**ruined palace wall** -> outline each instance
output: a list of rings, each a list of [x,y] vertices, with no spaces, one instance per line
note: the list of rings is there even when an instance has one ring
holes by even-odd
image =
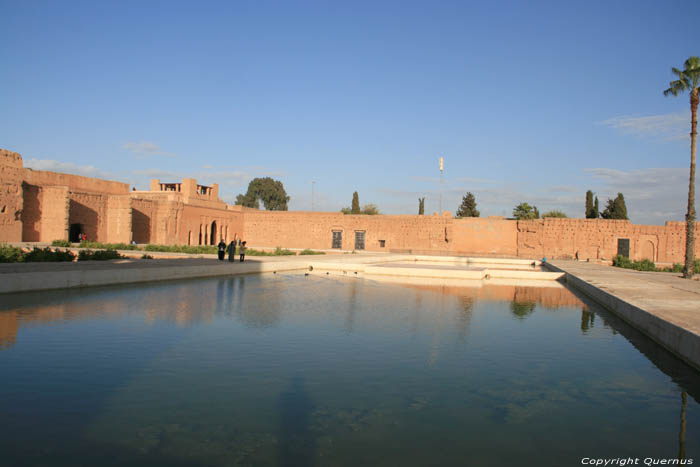
[[[22,174],[24,191],[27,197],[22,216],[22,239],[26,241],[50,241],[58,239],[68,239],[71,224],[80,224],[80,231],[86,234],[89,241],[116,242],[129,242],[131,237],[130,215],[125,212],[131,208],[112,196],[128,197],[129,184],[75,175],[28,169],[24,169]]]
[[[132,210],[132,217],[131,221],[132,231],[132,237],[135,242],[139,244],[145,244],[152,243],[151,239],[153,235],[152,232],[152,220],[155,215],[155,202],[150,199],[146,199],[132,196],[131,202]]]
[[[21,215],[23,207],[23,201],[22,178],[24,171],[21,156],[17,153],[9,151],[0,148],[0,241],[21,241],[22,237],[22,228]]]
[[[634,260],[649,259],[655,262],[683,262],[685,253],[685,222],[667,222],[665,226],[640,225],[632,224],[628,220],[574,219],[548,218],[528,221],[518,221],[518,256],[528,258],[574,258],[578,250],[580,260],[593,259],[611,260],[617,253],[618,239],[630,239],[630,258]],[[700,254],[700,232],[696,223],[695,244],[695,255]]]
[[[341,213],[288,211],[254,211],[244,210],[243,214],[244,224],[244,237],[251,245],[269,247],[332,249],[333,231],[342,232],[342,250],[351,250],[355,249],[355,232],[365,232],[365,249],[371,251],[400,251],[449,252],[452,223],[450,218],[434,216],[390,215],[345,215]]]
[[[518,235],[517,222],[500,218],[486,218],[466,218],[454,219],[452,231],[453,240],[451,249],[454,253],[461,254],[498,256],[517,256]]]
[[[178,238],[178,243],[188,245],[203,245],[216,244],[221,240],[227,243],[231,241],[235,236],[239,238],[243,237],[244,226],[243,221],[243,213],[225,209],[218,209],[209,207],[197,206],[186,204],[182,214],[182,231]],[[215,228],[214,238],[212,240],[212,228]]]
[[[132,239],[132,204],[130,196],[126,195],[109,195],[106,197],[105,236],[105,241],[111,243],[130,243]]]
[[[39,242],[49,242],[53,240],[68,240],[69,195],[67,187],[48,186],[44,187],[22,184],[24,203],[21,216],[22,224],[22,241]]]
[[[87,192],[105,194],[129,194],[129,185],[124,183],[93,178],[76,175],[28,169],[24,169],[23,176],[24,182],[36,186],[68,186],[70,191],[81,192]]]

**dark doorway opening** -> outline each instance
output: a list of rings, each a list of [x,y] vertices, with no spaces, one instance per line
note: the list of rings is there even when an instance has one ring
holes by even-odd
[[[630,250],[630,239],[626,239],[620,238],[618,240],[617,254],[629,258]]]
[[[217,229],[216,221],[213,221],[211,225],[210,238],[210,245],[216,245]]]
[[[83,231],[83,227],[82,224],[76,223],[72,224],[70,224],[69,233],[69,241],[73,243],[78,243],[81,241],[80,237]]]

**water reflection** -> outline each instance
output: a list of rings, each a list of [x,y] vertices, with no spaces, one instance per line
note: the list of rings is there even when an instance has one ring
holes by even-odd
[[[279,411],[278,466],[315,466],[316,450],[316,438],[311,429],[311,416],[316,406],[304,387],[304,378],[299,375],[294,375],[291,380],[289,387],[279,395],[277,404]]]
[[[580,327],[583,334],[587,334],[589,330],[594,327],[595,313],[592,311],[590,311],[584,307],[581,311],[581,323]]]
[[[513,314],[520,319],[524,319],[535,311],[536,303],[532,302],[519,302],[514,300],[510,304],[510,309]]]
[[[475,301],[475,297],[465,296],[460,296],[459,301],[462,306],[456,316],[457,340],[458,342],[463,343],[467,335],[471,323],[473,310]]]
[[[687,393],[684,391],[681,396],[681,415],[679,435],[679,452],[678,459],[682,460],[686,458],[686,423],[687,401]]]
[[[352,280],[348,287],[349,291],[348,304],[348,310],[346,316],[344,328],[346,333],[352,333],[354,325],[356,308],[357,308],[357,294],[358,284],[357,280]]]

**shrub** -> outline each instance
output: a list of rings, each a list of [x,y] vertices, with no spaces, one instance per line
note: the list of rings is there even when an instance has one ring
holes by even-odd
[[[86,241],[82,241],[79,246],[82,248],[105,249],[114,250],[137,250],[141,249],[136,245],[134,245],[123,243],[106,243]]]
[[[303,255],[323,255],[326,253],[324,252],[311,250],[309,249],[305,249],[298,254]]]
[[[216,246],[210,245],[189,246],[183,245],[159,245],[147,244],[144,249],[145,251],[168,252],[195,254],[216,254],[218,250]]]
[[[99,260],[110,260],[124,258],[117,251],[110,249],[106,250],[99,250],[95,251],[89,250],[84,250],[80,251],[78,257],[78,261]]]
[[[52,246],[69,247],[73,246],[72,245],[69,241],[65,240],[53,240],[51,243]]]
[[[681,273],[685,270],[685,265],[681,263],[674,263],[672,267],[667,269],[665,271],[677,273]],[[696,259],[694,263],[694,273],[699,274],[700,274],[700,259]]]
[[[275,251],[274,251],[273,255],[277,256],[288,255],[295,255],[296,253],[287,249],[283,249],[280,247],[276,247]]]
[[[653,262],[647,259],[645,259],[638,261],[632,261],[628,258],[622,255],[618,255],[613,258],[613,266],[640,271],[659,271]]]
[[[9,263],[22,262],[24,259],[24,254],[20,248],[16,247],[9,246],[5,244],[0,244],[0,263]]]
[[[142,255],[141,259],[153,259],[153,256],[152,256],[148,254],[143,254],[145,255]]]
[[[24,254],[23,260],[26,262],[61,262],[66,261],[71,262],[75,259],[75,255],[72,252],[63,250],[52,250],[48,247],[43,249],[35,248],[31,251]]]

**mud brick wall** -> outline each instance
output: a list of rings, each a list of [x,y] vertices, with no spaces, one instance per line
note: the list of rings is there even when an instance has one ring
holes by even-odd
[[[22,237],[22,225],[21,218],[23,206],[23,196],[22,183],[24,170],[21,156],[17,153],[10,151],[0,149],[0,241],[21,241]]]
[[[67,186],[71,191],[78,192],[88,192],[104,194],[129,194],[129,185],[124,183],[93,178],[76,175],[59,173],[47,171],[41,171],[29,169],[24,169],[23,179],[26,183],[37,186]]]
[[[200,245],[200,231],[201,233],[201,245],[216,244],[222,239],[227,243],[231,241],[234,237],[238,238],[242,238],[244,229],[243,222],[243,214],[237,211],[192,205],[184,205],[182,216],[182,231],[177,239],[179,243],[193,245]],[[216,231],[212,243],[212,230]]]
[[[453,227],[452,234],[454,238],[452,249],[455,253],[494,256],[517,256],[518,234],[517,223],[500,218],[463,218],[453,220]]]
[[[355,249],[355,232],[365,232],[365,249],[371,251],[449,251],[452,225],[451,219],[435,216],[391,216],[345,215],[341,213],[266,211],[243,211],[244,227],[244,237],[251,245],[272,247],[331,249],[333,230],[342,232],[342,250],[351,250]]]
[[[634,260],[649,259],[655,262],[683,262],[685,253],[685,222],[667,222],[665,226],[637,225],[625,220],[581,219],[566,219],[549,218],[545,219],[518,222],[518,256],[526,258],[574,258],[577,251],[580,260],[593,259],[611,260],[617,253],[619,239],[630,239],[630,258]],[[700,234],[697,230],[699,226],[696,222],[695,245],[695,256],[700,254]]]
[[[132,203],[129,195],[108,195],[106,198],[106,218],[105,241],[112,243],[130,243],[132,239]]]
[[[69,224],[81,224],[83,232],[87,235],[87,240],[101,242],[106,241],[107,236],[106,213],[106,195],[95,193],[84,193],[71,191],[69,194]]]
[[[132,219],[131,220],[133,239],[137,244],[145,244],[152,243],[151,239],[152,237],[152,219],[154,215],[155,207],[154,200],[131,197],[132,215]]]
[[[37,242],[49,242],[53,240],[68,240],[68,225],[69,199],[67,187],[41,187],[33,185],[23,184],[23,191],[24,205],[21,216],[22,226],[22,241]]]
[[[53,240],[68,240],[69,216],[69,195],[68,188],[63,186],[55,187],[42,187],[42,210],[40,234],[40,241],[45,242],[50,242]]]

